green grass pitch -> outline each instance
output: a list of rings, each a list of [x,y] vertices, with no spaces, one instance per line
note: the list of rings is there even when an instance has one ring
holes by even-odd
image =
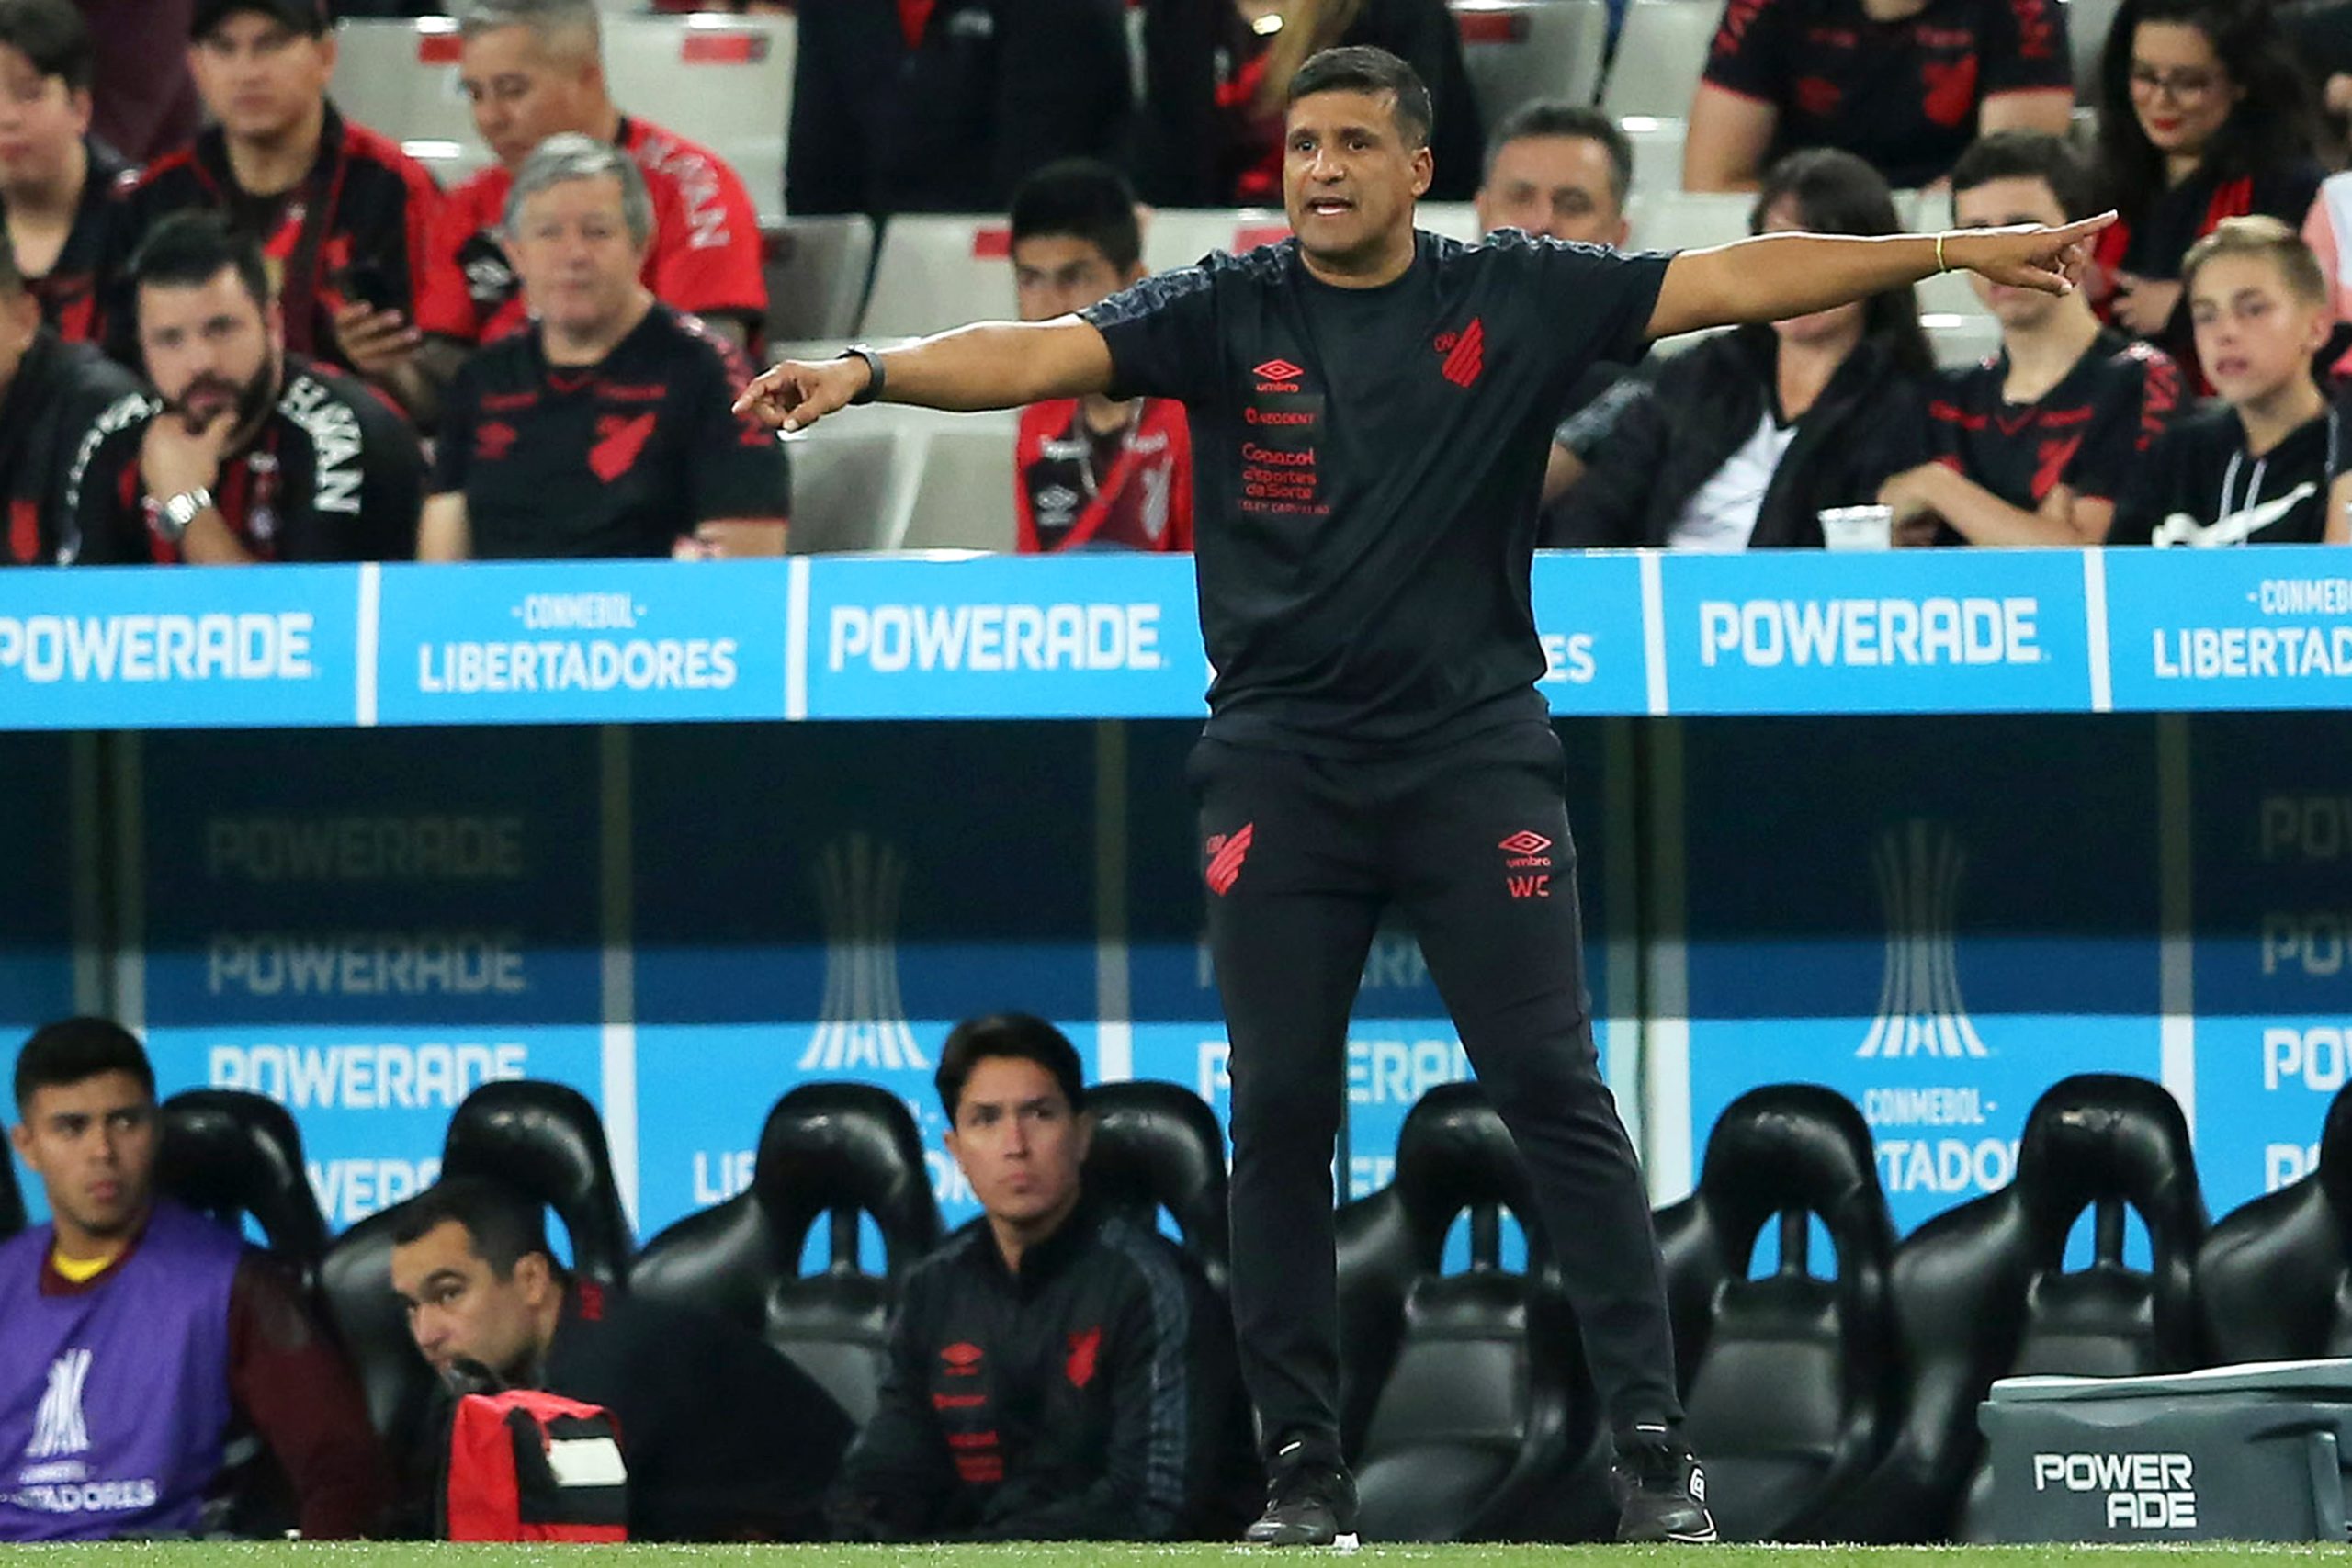
[[[1351,1568],[1396,1563],[1443,1568],[1650,1568],[1668,1562],[1703,1568],[2224,1568],[2254,1557],[2312,1556],[2319,1548],[2215,1544],[2137,1547],[2057,1546],[1885,1548],[1719,1546],[1705,1548],[1580,1546],[1369,1546],[1345,1557],[1324,1551],[1273,1552],[1238,1546],[964,1545],[933,1547],[610,1547],[452,1546],[431,1544],[318,1545],[172,1543],[0,1550],[0,1560],[38,1558],[76,1568],[580,1568],[607,1561],[618,1568],[1228,1568],[1254,1561],[1301,1568],[1343,1562]]]

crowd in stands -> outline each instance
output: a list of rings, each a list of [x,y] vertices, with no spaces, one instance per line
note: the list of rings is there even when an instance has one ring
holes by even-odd
[[[11,503],[4,559],[40,564],[777,554],[792,504],[786,448],[727,411],[768,342],[759,203],[719,155],[632,114],[609,93],[597,0],[452,0],[458,78],[490,163],[447,191],[390,136],[345,118],[330,97],[340,19],[438,14],[413,0],[0,0],[0,483]],[[1887,506],[1897,545],[2345,540],[2333,405],[2352,326],[2352,175],[2329,176],[2352,105],[2352,6],[2314,0],[2120,0],[2089,82],[2075,79],[2064,0],[1726,0],[1687,118],[1685,190],[1752,193],[1751,232],[1801,227],[1863,234],[2118,213],[2078,299],[1976,286],[2001,343],[1983,365],[1937,367],[1911,291],[1589,371],[1568,397],[1544,488],[1545,544],[1718,548],[1821,546],[1824,509]],[[1635,161],[1623,131],[1592,106],[1557,99],[1484,116],[1442,0],[802,0],[781,200],[792,215],[1009,212],[1020,313],[1046,320],[1136,282],[1155,209],[1280,202],[1283,92],[1307,55],[1335,43],[1376,43],[1412,62],[1433,95],[1434,199],[1475,200],[1478,225],[1607,246],[1631,243]],[[1189,550],[1192,468],[1181,407],[1098,399],[1028,410],[1015,437],[1015,548]]]
[[[78,1017],[39,1029],[17,1055],[12,1147],[38,1181],[51,1218],[0,1243],[0,1543],[297,1530],[306,1538],[565,1539],[482,1532],[503,1478],[470,1440],[472,1400],[550,1395],[490,1406],[491,1450],[508,1450],[507,1424],[547,1409],[618,1449],[604,1466],[556,1463],[545,1485],[616,1492],[609,1526],[632,1539],[682,1540],[1232,1540],[1257,1510],[1257,1455],[1227,1308],[1190,1254],[1087,1188],[1082,1170],[1094,1128],[1077,1049],[1042,1019],[1010,1013],[970,1020],[950,1032],[934,1076],[949,1128],[944,1140],[983,1212],[911,1269],[900,1286],[872,1413],[854,1422],[828,1388],[760,1337],[715,1313],[656,1302],[575,1273],[558,1258],[541,1200],[484,1174],[451,1174],[384,1216],[391,1245],[370,1286],[397,1305],[435,1392],[421,1421],[379,1430],[340,1337],[290,1263],[159,1190],[160,1121],[152,1067],[137,1039],[109,1020]],[[571,1517],[513,1472],[503,1474],[506,1529]]]

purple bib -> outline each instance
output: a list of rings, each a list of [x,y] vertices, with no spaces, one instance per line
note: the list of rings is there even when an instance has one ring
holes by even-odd
[[[132,1255],[88,1291],[44,1297],[38,1285],[55,1235],[48,1224],[0,1243],[0,1541],[72,1540],[191,1531],[198,1526],[200,1502],[222,1464],[223,1435],[232,1412],[227,1379],[230,1290],[244,1247],[237,1236],[176,1205],[159,1201]]]

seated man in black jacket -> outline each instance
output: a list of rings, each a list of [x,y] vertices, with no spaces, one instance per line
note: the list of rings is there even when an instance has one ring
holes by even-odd
[[[849,1421],[831,1398],[792,1363],[746,1332],[716,1317],[628,1299],[571,1277],[552,1259],[540,1204],[491,1180],[452,1177],[409,1201],[395,1227],[391,1275],[420,1349],[445,1378],[459,1361],[478,1363],[512,1386],[532,1386],[606,1409],[616,1419],[628,1473],[629,1533],[634,1540],[713,1540],[806,1539],[820,1528],[824,1495],[851,1433]],[[438,1455],[421,1456],[415,1475],[436,1476]],[[427,1428],[446,1441],[447,1423],[436,1420]]]
[[[1026,1015],[999,1015],[961,1023],[944,1045],[935,1079],[952,1127],[945,1139],[985,1211],[910,1274],[892,1329],[890,1361],[876,1414],[851,1450],[835,1499],[836,1532],[849,1539],[1233,1539],[1255,1511],[1253,1453],[1227,1312],[1199,1274],[1166,1239],[1084,1201],[1080,1175],[1091,1133],[1077,1051],[1053,1025]]]
[[[139,391],[137,379],[88,344],[67,342],[42,321],[42,307],[24,277],[5,238],[0,238],[0,497],[6,502],[6,533],[0,536],[0,565],[68,565],[77,557],[79,541],[66,500],[78,446],[107,408]]]

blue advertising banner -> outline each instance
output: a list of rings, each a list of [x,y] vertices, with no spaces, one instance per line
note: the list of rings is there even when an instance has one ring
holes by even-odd
[[[978,1210],[940,1143],[945,1126],[932,1083],[943,1041],[957,1021],[994,1010],[1035,1011],[1065,1028],[1095,1074],[1098,964],[1092,726],[897,726],[677,730],[640,734],[635,747],[633,928],[643,1234],[742,1190],[762,1122],[777,1098],[802,1082],[852,1078],[887,1086],[916,1112],[943,1212],[953,1225]]]
[[[5,864],[6,893],[0,896],[0,1038],[6,1039],[9,1060],[24,1038],[40,1024],[76,1013],[77,935],[74,912],[78,904],[94,911],[96,842],[95,745],[88,738],[0,735],[0,776],[8,779],[8,802],[18,827]],[[20,1162],[16,1165],[17,1186],[36,1218],[47,1212],[39,1184]],[[84,931],[77,936],[95,944],[96,932]]]
[[[12,571],[0,596],[0,722],[12,728],[272,727],[352,724],[358,683],[358,573],[350,568],[282,566],[256,571],[198,572],[141,568]]]
[[[1649,675],[1643,615],[1640,558],[1632,554],[1584,554],[1548,552],[1537,556],[1532,572],[1532,602],[1548,667],[1540,683],[1555,716],[1633,715],[1647,712]]]
[[[516,730],[433,744],[417,737],[360,732],[147,737],[136,747],[137,858],[125,871],[136,882],[117,980],[126,1021],[145,1023],[162,1094],[201,1085],[258,1091],[288,1106],[302,1132],[311,1179],[330,1224],[339,1229],[433,1180],[448,1115],[472,1089],[492,1078],[553,1078],[600,1100],[603,1077],[597,737],[593,730]]]
[[[2158,1077],[2161,1068],[2154,728],[2144,720],[1986,719],[1971,725],[1963,750],[1943,730],[1904,720],[1711,722],[1683,727],[1688,1072],[1693,1156],[1725,1105],[1750,1088],[1781,1081],[1822,1083],[1850,1097],[1873,1129],[1880,1176],[1899,1229],[2007,1182],[2024,1118],[2041,1091],[2067,1074],[2098,1070]],[[1651,998],[1670,1018],[1674,998]]]
[[[1694,715],[1956,712],[2080,712],[2089,708],[2092,673],[2082,553],[2074,551],[1985,550],[1845,555],[1811,551],[1761,551],[1737,555],[1667,554],[1660,558],[1668,711]]]
[[[806,717],[1023,718],[1171,716],[1204,713],[1209,671],[1201,641],[1190,558],[1088,552],[1071,556],[985,558],[957,562],[831,558],[809,561]]]
[[[2352,566],[2338,547],[2104,551],[2115,707],[2127,710],[2341,709],[2352,704]]]
[[[705,563],[598,561],[387,567],[382,570],[377,718],[387,725],[780,719],[785,716],[789,566],[781,560]]]
[[[2352,1074],[2352,731],[2340,716],[2199,716],[2188,721],[2189,787],[2179,829],[2191,840],[2190,927],[2194,933],[2194,1041],[2199,1168],[2207,1200],[2215,1215],[2311,1171],[2326,1108]]]

